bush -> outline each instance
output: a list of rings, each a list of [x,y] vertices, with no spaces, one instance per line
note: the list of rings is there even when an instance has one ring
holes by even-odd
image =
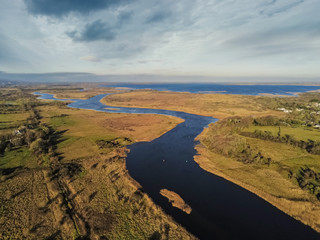
[[[45,140],[41,139],[42,138],[38,138],[38,139],[31,143],[30,146],[30,150],[37,155],[41,154],[42,153],[46,153],[47,151],[46,144]]]

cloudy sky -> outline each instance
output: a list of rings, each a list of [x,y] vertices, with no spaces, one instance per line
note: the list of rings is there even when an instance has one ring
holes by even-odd
[[[37,77],[72,78],[94,76],[101,79],[105,76],[128,75],[138,75],[153,76],[158,75],[185,76],[220,77],[248,79],[257,77],[278,79],[320,79],[320,0],[315,0],[0,0],[0,78]]]

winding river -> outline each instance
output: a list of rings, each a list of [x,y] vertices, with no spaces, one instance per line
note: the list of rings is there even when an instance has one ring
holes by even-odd
[[[69,106],[75,108],[87,109],[108,112],[162,114],[179,117],[185,120],[170,131],[150,142],[140,142],[129,146],[130,150],[126,162],[129,173],[142,186],[144,191],[160,206],[179,223],[192,233],[201,239],[320,239],[320,235],[309,227],[287,215],[256,195],[224,179],[207,172],[201,168],[193,159],[196,152],[194,147],[197,143],[194,139],[209,124],[218,119],[175,111],[136,108],[114,107],[106,106],[99,101],[108,94],[101,94],[86,100],[73,99]],[[177,192],[191,207],[193,211],[189,215],[171,205],[166,198],[160,195],[159,191],[164,188]],[[70,99],[55,99],[52,94],[34,93],[40,95],[41,99],[64,100],[70,101]]]

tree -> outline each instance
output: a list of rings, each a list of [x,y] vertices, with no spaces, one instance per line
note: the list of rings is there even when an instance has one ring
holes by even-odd
[[[34,131],[32,130],[27,130],[25,137],[25,142],[30,146],[31,143],[36,139],[36,135]]]
[[[0,154],[3,154],[6,148],[7,144],[7,140],[3,137],[1,135],[0,142]]]
[[[36,140],[30,144],[30,150],[36,154],[38,155],[39,154],[46,152],[46,145],[44,140],[40,138]]]

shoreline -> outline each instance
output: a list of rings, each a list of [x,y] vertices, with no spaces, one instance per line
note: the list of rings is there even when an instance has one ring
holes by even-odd
[[[233,177],[223,172],[221,169],[213,167],[208,155],[209,153],[207,149],[199,144],[195,146],[195,148],[198,154],[194,156],[194,161],[204,170],[210,173],[222,178],[235,184],[247,190],[261,198],[283,212],[289,216],[297,220],[310,227],[317,232],[320,233],[320,224],[317,224],[316,221],[311,221],[310,218],[307,219],[305,216],[306,211],[310,213],[309,217],[316,217],[319,214],[314,214],[314,206],[310,203],[308,209],[297,206],[299,202],[296,200],[291,200],[284,198],[277,197],[270,194],[251,185]],[[320,208],[320,203],[316,203],[317,204]],[[210,166],[208,166],[208,162]]]
[[[223,85],[240,85],[238,86],[247,85],[258,85],[256,86],[262,85],[283,86],[320,86],[320,83],[314,82],[308,82],[304,83],[298,82],[251,82],[231,82],[233,81],[227,82],[218,82],[220,81],[214,82],[208,81],[204,81],[202,82],[196,82],[197,85],[198,84],[202,84]],[[137,85],[152,84],[156,85],[163,84],[194,84],[195,82],[190,82],[172,81],[168,83],[169,82],[154,82],[147,81],[143,82],[108,82],[110,83],[97,82],[96,84],[100,86],[103,85],[105,86],[110,85],[124,84],[133,85]],[[121,87],[123,88],[130,89],[130,87]]]
[[[156,209],[162,213],[163,215],[168,217],[172,222],[186,231],[189,235],[189,239],[192,239],[197,240],[198,238],[190,232],[183,226],[176,221],[172,216],[168,214],[163,210],[161,206],[157,205],[148,194],[144,192],[143,195],[146,200],[150,206]],[[125,162],[124,160],[123,165],[124,177],[126,177],[127,178],[132,187],[138,191],[141,189],[143,189],[139,182],[138,182],[132,177],[131,176],[126,166],[126,163],[127,159],[125,155]],[[128,150],[127,148],[124,149]]]
[[[173,191],[167,190],[169,189],[162,189],[161,188],[160,193],[163,197],[167,198],[170,203],[171,203],[173,207],[175,207],[188,214],[190,214],[192,210],[192,208],[185,202],[181,196]]]
[[[104,105],[117,108],[118,107],[123,107],[143,109],[165,110],[183,112],[189,114],[191,114],[208,117],[212,117],[218,119],[222,119],[233,116],[238,115],[233,112],[233,109],[226,111],[225,108],[212,111],[204,110],[197,108],[182,108],[178,106],[171,105],[166,105],[166,107],[163,107],[155,105],[149,105],[141,106],[140,101],[131,103],[127,101],[121,102],[123,101],[117,101],[113,102],[112,100],[108,99],[109,96],[119,96],[123,93],[119,93],[121,94],[107,95],[99,101]],[[137,90],[129,92],[134,94],[139,93],[146,94],[155,93],[160,94],[178,95],[175,97],[179,98],[179,95],[187,95],[193,97],[196,101],[200,97],[209,97],[214,96],[214,101],[220,101],[221,98],[226,98],[229,100],[235,98],[243,98],[247,97],[248,99],[253,98],[258,98],[263,96],[255,95],[228,94],[223,94],[219,93],[215,94],[208,94],[194,93],[184,92],[186,93],[178,92],[159,91],[145,90]],[[266,110],[262,111],[254,110],[250,113],[240,114],[241,115],[246,115],[248,114],[258,116],[262,115],[262,116],[274,114],[282,114],[274,110]],[[278,97],[273,95],[267,97]],[[212,104],[216,104],[213,101]],[[237,108],[235,105],[233,108]],[[127,92],[123,94],[128,94]]]

